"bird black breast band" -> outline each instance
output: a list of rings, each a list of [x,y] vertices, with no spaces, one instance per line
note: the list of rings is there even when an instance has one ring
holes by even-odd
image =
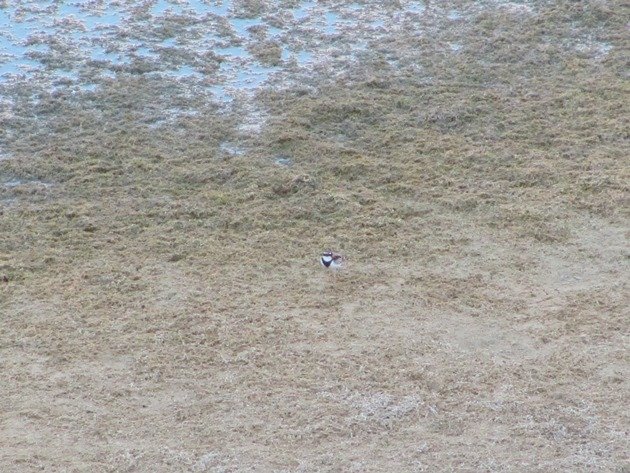
[[[329,267],[331,264],[333,260],[332,259],[329,261],[325,261],[323,257],[321,260],[323,265],[326,267]]]

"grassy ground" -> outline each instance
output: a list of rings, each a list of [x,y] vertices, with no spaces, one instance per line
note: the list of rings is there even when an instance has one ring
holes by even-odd
[[[113,82],[90,96],[40,95],[36,103],[25,86],[14,97],[14,112],[2,115],[2,135],[14,157],[0,162],[0,177],[20,184],[0,187],[0,278],[0,362],[4,382],[0,383],[0,470],[9,471],[628,471],[627,234],[628,131],[626,10],[616,1],[511,3],[450,2],[467,18],[440,26],[429,3],[422,36],[401,31],[396,40],[374,46],[336,75],[304,78],[303,86],[260,93],[259,105],[270,117],[260,134],[240,125],[247,116],[199,107],[199,97],[168,94],[168,104],[158,100],[170,85],[139,76]],[[334,280],[317,266],[318,253],[331,246],[350,257],[349,271]],[[163,108],[194,105],[199,114],[171,120]],[[223,142],[238,143],[247,152],[233,157],[220,150]],[[279,154],[293,160],[290,168],[274,163]]]

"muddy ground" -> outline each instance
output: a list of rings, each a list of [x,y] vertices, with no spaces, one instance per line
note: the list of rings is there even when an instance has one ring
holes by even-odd
[[[360,50],[343,38],[304,28],[301,38],[336,50],[305,69],[290,64],[266,86],[226,107],[177,79],[145,74],[142,68],[122,70],[92,91],[48,90],[34,82],[5,84],[0,136],[7,152],[0,161],[0,471],[40,471],[379,472],[406,471],[628,472],[628,238],[627,7],[618,1],[581,2],[426,2],[426,10],[391,15]],[[318,254],[329,246],[349,256],[348,269],[333,279],[318,266]],[[283,16],[263,2],[242,2],[243,15],[272,15],[282,27]],[[273,61],[273,44],[255,51]]]

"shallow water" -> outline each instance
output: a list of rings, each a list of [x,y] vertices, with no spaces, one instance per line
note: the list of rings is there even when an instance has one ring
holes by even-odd
[[[157,0],[150,2],[63,2],[19,0],[0,8],[0,82],[34,80],[51,84],[60,80],[68,86],[73,85],[85,91],[94,90],[102,79],[108,80],[122,73],[157,73],[205,84],[219,102],[228,102],[233,99],[236,91],[250,90],[263,86],[273,74],[288,68],[307,68],[316,61],[325,61],[339,49],[364,44],[373,29],[387,29],[400,11],[385,9],[376,5],[344,4],[332,6],[306,0],[294,8],[272,9],[252,13],[240,10],[230,1],[213,1],[191,0],[184,2]],[[273,65],[263,64],[251,52],[262,40],[280,48],[280,56]],[[413,1],[406,4],[406,12],[418,14],[425,10],[424,3]],[[327,41],[326,36],[335,36],[335,41]]]

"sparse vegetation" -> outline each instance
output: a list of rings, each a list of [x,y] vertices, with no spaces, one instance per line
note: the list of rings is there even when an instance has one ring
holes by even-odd
[[[11,113],[0,112],[0,138],[12,155],[0,163],[0,342],[2,438],[0,468],[4,471],[437,471],[628,471],[628,388],[627,317],[628,233],[627,8],[620,2],[440,2],[419,17],[419,29],[375,40],[356,60],[341,60],[336,75],[287,71],[297,85],[260,90],[255,100],[269,117],[259,134],[242,127],[252,110],[238,105],[228,112],[180,83],[131,69],[84,95],[39,89],[36,84],[3,84],[3,93],[12,100]],[[350,270],[334,281],[319,272],[317,254],[329,246],[350,255]],[[241,6],[257,16],[266,2],[243,2]],[[244,153],[224,153],[223,143],[238,143]],[[276,164],[279,154],[291,160],[291,167]]]

